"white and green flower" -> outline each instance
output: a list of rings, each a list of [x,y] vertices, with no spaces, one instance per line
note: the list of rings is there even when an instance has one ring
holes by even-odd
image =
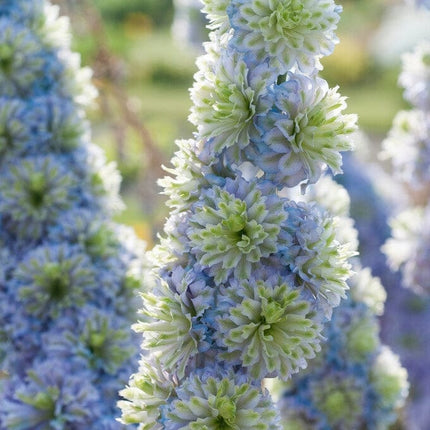
[[[208,28],[214,30],[219,29],[223,32],[228,31],[230,27],[227,13],[227,9],[230,3],[230,0],[202,0],[204,6],[202,10],[206,15],[209,22]]]
[[[206,326],[199,321],[204,308],[198,312],[192,300],[187,300],[186,292],[176,291],[163,280],[159,279],[153,291],[142,294],[143,308],[139,311],[142,315],[140,321],[133,326],[134,330],[143,334],[142,348],[149,350],[166,369],[182,378],[185,374],[185,370],[190,361],[201,349],[205,349]],[[211,304],[207,303],[206,308]]]
[[[209,274],[214,277],[217,284],[224,282],[230,275],[234,275],[237,279],[247,279],[254,268],[258,267],[262,258],[268,257],[277,251],[280,225],[287,216],[283,209],[284,201],[275,195],[265,196],[255,182],[248,182],[240,177],[234,180],[227,179],[225,187],[214,187],[204,192],[199,203],[195,205],[194,213],[190,220],[191,226],[188,233],[192,252],[202,266],[209,269]]]
[[[207,375],[191,375],[177,390],[177,398],[166,409],[167,420],[165,424],[165,430],[178,430],[182,429],[197,430],[279,430],[278,417],[269,395],[261,392],[261,388],[253,385],[244,378],[240,378],[231,372],[219,377],[213,372],[208,371]]]
[[[249,144],[251,139],[259,137],[255,124],[255,118],[266,113],[270,106],[265,96],[268,87],[274,80],[273,70],[263,64],[259,65],[254,68],[249,68],[241,54],[227,49],[224,53],[218,56],[208,54],[205,62],[197,63],[202,67],[196,75],[196,81],[191,91],[193,105],[189,119],[198,129],[198,137],[206,140],[205,145],[213,151],[213,156],[221,153],[223,149],[230,148],[235,154],[236,162],[239,158],[238,152]]]
[[[140,362],[139,371],[131,376],[128,386],[119,393],[124,399],[118,402],[118,407],[123,411],[120,420],[123,424],[138,424],[138,430],[162,430],[164,427],[159,421],[161,411],[160,408],[167,403],[169,398],[174,392],[176,385],[166,372],[161,369],[160,363],[155,360],[150,360],[146,359]]]
[[[198,143],[193,140],[177,140],[176,143],[179,149],[175,154],[171,161],[173,168],[163,168],[172,175],[159,180],[158,183],[164,189],[163,193],[169,197],[167,204],[173,211],[182,211],[188,209],[191,204],[198,199],[202,184],[205,182],[202,176],[202,171],[203,165],[196,155],[198,151]]]
[[[234,31],[233,44],[238,50],[248,52],[256,57],[257,62],[262,62],[268,57],[272,64],[279,68],[280,75],[285,73],[296,64],[303,71],[310,71],[316,67],[320,67],[318,59],[322,56],[331,54],[338,40],[334,33],[337,26],[342,8],[338,6],[331,0],[233,0],[231,6],[228,10]]]
[[[350,358],[351,362],[355,362],[364,361],[372,353],[377,350],[380,342],[379,337],[379,322],[372,313],[368,312],[358,318],[355,318],[345,330],[346,340],[345,348],[349,358]]]
[[[313,358],[319,349],[321,327],[314,319],[314,315],[310,308],[309,302],[300,299],[298,290],[289,285],[287,280],[280,277],[275,276],[265,280],[253,279],[239,283],[235,282],[225,287],[224,292],[228,299],[227,309],[218,317],[219,331],[218,336],[220,345],[227,348],[227,352],[222,354],[223,358],[232,363],[237,362],[248,370],[249,374],[254,378],[259,379],[266,377],[275,376],[286,379],[307,365],[307,360]]]
[[[430,111],[430,43],[426,40],[417,45],[413,52],[405,53],[402,57],[402,72],[399,77],[399,83],[405,90],[404,95],[405,99],[412,103],[415,107],[426,111]]]

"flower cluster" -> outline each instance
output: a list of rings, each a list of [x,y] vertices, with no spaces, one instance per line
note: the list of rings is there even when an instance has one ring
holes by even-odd
[[[294,201],[283,192],[284,188],[315,183],[327,168],[336,173],[341,171],[341,152],[352,149],[351,134],[355,129],[356,116],[343,114],[346,100],[317,75],[320,57],[330,54],[337,40],[334,33],[341,8],[332,1],[228,0],[203,0],[211,31],[204,53],[197,61],[198,69],[191,92],[193,104],[189,120],[197,127],[193,139],[180,141],[169,172],[172,176],[161,180],[171,210],[158,245],[148,254],[152,268],[145,273],[149,293],[142,294],[143,304],[140,321],[133,326],[143,337],[140,367],[121,394],[122,423],[137,424],[140,430],[219,429],[280,429],[279,413],[261,383],[264,378],[275,377],[286,380],[305,367],[321,348],[322,328],[346,294],[351,268],[349,258],[356,254],[355,235],[337,233],[339,219],[315,204]]]
[[[397,409],[403,405],[408,392],[407,372],[401,367],[398,357],[394,355],[388,347],[381,345],[379,337],[379,324],[377,319],[383,312],[386,293],[378,278],[372,276],[369,269],[362,269],[358,260],[353,263],[356,274],[349,279],[350,293],[349,298],[341,303],[333,312],[333,316],[322,333],[325,338],[321,353],[309,363],[308,368],[300,374],[294,375],[290,381],[282,384],[279,380],[268,379],[264,382],[278,399],[284,430],[309,429],[321,430],[374,428],[387,429],[397,417]],[[314,200],[344,220],[348,219],[348,197],[343,188],[328,178],[309,189],[304,199]],[[339,234],[345,234],[345,229],[352,229],[344,223],[340,223]]]
[[[381,156],[391,161],[395,178],[401,182],[409,197],[409,208],[404,208],[391,220],[392,234],[383,247],[383,251],[387,256],[391,267],[396,270],[401,269],[404,285],[419,293],[430,293],[429,277],[430,249],[429,241],[430,231],[430,208],[429,204],[430,196],[430,178],[429,174],[430,160],[430,46],[429,42],[424,42],[416,47],[414,51],[403,56],[403,69],[398,82],[404,89],[404,96],[413,106],[412,110],[399,112],[395,118],[392,129],[383,144],[383,151]]]
[[[83,109],[93,98],[96,93],[90,82],[90,72],[80,67],[79,57],[70,52],[68,20],[58,16],[58,7],[44,0],[6,0],[0,2],[0,177],[0,261],[0,429],[30,430],[46,428],[65,429],[93,428],[111,430],[124,427],[115,420],[117,393],[131,371],[138,352],[136,335],[129,332],[129,326],[136,316],[136,294],[143,268],[142,245],[132,231],[111,221],[112,214],[120,205],[118,194],[118,175],[113,166],[107,163],[101,150],[92,144]]]

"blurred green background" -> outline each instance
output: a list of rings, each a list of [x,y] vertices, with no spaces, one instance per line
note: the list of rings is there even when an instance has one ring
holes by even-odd
[[[123,176],[122,193],[127,209],[118,217],[119,221],[134,226],[139,235],[147,240],[150,247],[167,214],[155,179],[161,175],[160,164],[167,163],[175,149],[174,139],[191,137],[193,130],[187,119],[190,103],[188,89],[192,84],[196,56],[200,53],[198,49],[180,42],[179,32],[172,37],[171,26],[174,15],[172,0],[97,0],[79,1],[57,0],[63,12],[70,16],[74,37],[74,49],[82,54],[83,64],[95,69],[94,81],[99,88],[101,96],[98,103],[89,114],[93,124],[93,140],[105,149],[109,159],[116,160]],[[416,17],[405,17],[409,14],[402,1],[376,0],[346,0],[338,1],[344,8],[338,33],[340,41],[333,55],[323,60],[324,68],[322,74],[332,86],[339,85],[342,94],[348,96],[348,111],[359,114],[359,125],[369,136],[376,150],[389,128],[393,117],[398,110],[405,106],[397,80],[400,67],[400,52],[413,46],[426,28],[417,28]]]

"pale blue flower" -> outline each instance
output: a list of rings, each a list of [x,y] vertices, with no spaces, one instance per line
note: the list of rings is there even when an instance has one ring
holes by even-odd
[[[35,100],[35,105],[42,109],[41,118],[38,118],[39,122],[46,125],[45,131],[46,135],[45,143],[51,152],[58,153],[67,153],[77,148],[82,140],[88,139],[88,124],[84,117],[83,112],[76,109],[76,106],[68,100],[54,97],[42,97]]]
[[[287,219],[283,226],[283,230],[288,236],[288,245],[282,249],[282,263],[288,266],[296,276],[296,283],[304,287],[310,295],[321,301],[321,305],[325,308],[325,312],[330,315],[332,307],[339,305],[341,298],[345,298],[348,287],[346,282],[350,275],[350,267],[349,259],[356,254],[347,243],[340,243],[337,236],[336,219],[331,217],[328,213],[315,205],[297,204],[292,201],[286,206]]]
[[[86,304],[78,316],[78,322],[70,319],[58,320],[56,329],[51,332],[45,333],[43,337],[44,346],[49,356],[59,358],[66,361],[76,360],[77,366],[90,369],[94,372],[94,378],[97,374],[101,375],[96,379],[101,379],[106,375],[115,376],[122,365],[134,352],[131,343],[132,334],[128,328],[128,321],[117,317],[113,319],[107,312]]]
[[[286,384],[267,384],[278,398],[284,429],[289,430],[301,429],[318,430],[376,428],[387,430],[396,418],[396,409],[404,405],[408,390],[408,386],[406,370],[402,368],[396,356],[386,347],[381,345],[379,337],[379,325],[373,310],[366,305],[362,297],[358,296],[358,300],[350,299],[343,301],[339,307],[334,310],[332,320],[327,324],[323,333],[325,340],[322,345],[322,351],[302,373],[296,375]],[[357,279],[350,284],[353,291],[360,283],[369,282],[368,289],[374,284],[368,273],[358,268]]]
[[[93,293],[90,291],[96,287],[96,280],[88,257],[72,247],[65,245],[57,246],[45,246],[39,247],[29,253],[18,266],[14,274],[16,285],[17,293],[22,303],[29,313],[45,318],[50,316],[55,318],[68,307],[83,305]]]
[[[59,223],[51,228],[49,232],[49,238],[56,243],[61,243],[66,242],[72,245],[78,245],[95,261],[102,258],[105,262],[108,257],[115,256],[120,244],[119,238],[115,232],[115,226],[112,222],[100,215],[97,218],[92,211],[85,209],[72,209],[64,214]]]
[[[4,96],[22,97],[29,93],[36,95],[40,94],[50,87],[54,85],[54,79],[61,71],[61,65],[55,61],[53,54],[44,50],[37,38],[25,27],[16,23],[9,19],[0,17],[0,93]]]
[[[0,405],[0,423],[8,429],[15,430],[40,430],[48,428],[59,430],[66,428],[73,430],[78,430],[89,426],[98,412],[97,409],[99,401],[97,390],[91,385],[90,374],[81,373],[77,376],[70,372],[70,368],[63,361],[49,360],[28,370],[26,380],[15,382],[12,392],[8,393]]]
[[[32,141],[32,127],[36,127],[37,125],[31,112],[26,103],[19,99],[14,99],[2,98],[0,101],[0,155],[3,156],[8,155],[11,153],[15,155],[24,153],[28,148],[29,141]]]
[[[6,220],[10,220],[10,227],[19,237],[39,238],[46,230],[47,226],[54,222],[62,211],[69,209],[73,204],[77,197],[72,193],[77,185],[77,179],[69,172],[65,168],[58,158],[49,155],[36,157],[18,159],[13,163],[2,167],[3,179],[0,185],[1,194],[0,201],[0,211]]]
[[[328,166],[334,174],[340,173],[342,161],[340,152],[352,150],[351,134],[356,128],[357,116],[350,114],[341,114],[346,107],[345,98],[339,95],[336,88],[330,89],[325,81],[320,78],[310,78],[306,75],[295,73],[288,73],[286,82],[275,86],[271,90],[271,95],[273,107],[268,113],[257,120],[257,125],[262,134],[261,141],[257,146],[258,150],[252,159],[255,163],[265,174],[266,178],[274,182],[280,188],[287,186],[292,187],[303,181],[314,184],[319,178],[324,168]]]
[[[407,0],[408,3],[412,3],[414,6],[418,7],[427,8],[425,9],[430,9],[430,1],[428,0]]]

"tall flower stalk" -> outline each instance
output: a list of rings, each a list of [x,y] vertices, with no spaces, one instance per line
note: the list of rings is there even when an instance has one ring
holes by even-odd
[[[114,166],[106,162],[103,152],[90,142],[90,131],[83,109],[97,94],[91,83],[89,70],[80,67],[80,57],[69,50],[70,36],[67,19],[58,17],[58,8],[43,0],[2,0],[0,4],[0,177],[0,256],[0,428],[5,430],[78,429],[86,428],[115,429],[124,427],[115,420],[117,392],[130,372],[137,353],[136,340],[128,328],[136,309],[135,291],[140,283],[142,245],[130,230],[113,222],[110,217],[121,207],[118,191],[120,178]]]
[[[394,119],[392,128],[384,142],[381,157],[390,161],[392,165],[396,180],[402,184],[408,197],[405,208],[391,220],[392,236],[384,245],[383,250],[387,256],[392,269],[401,270],[404,285],[419,293],[428,295],[430,291],[430,191],[430,57],[430,41],[424,41],[416,47],[414,51],[403,56],[403,69],[398,81],[404,89],[404,97],[412,106],[411,110],[400,111]]]
[[[332,1],[204,0],[204,9],[212,31],[203,56],[197,60],[198,69],[191,95],[193,103],[190,120],[197,128],[193,139],[178,141],[179,149],[172,161],[171,175],[161,180],[171,211],[159,243],[150,254],[152,268],[146,276],[148,293],[142,294],[143,304],[140,321],[133,327],[143,335],[141,366],[122,393],[122,423],[137,424],[139,429],[281,429],[279,412],[261,383],[264,378],[277,377],[286,380],[305,367],[320,349],[322,328],[346,293],[351,269],[348,259],[356,253],[348,237],[337,234],[337,219],[317,205],[296,202],[283,196],[281,190],[301,184],[303,188],[317,181],[328,167],[334,174],[341,171],[341,152],[352,149],[350,135],[355,129],[356,116],[343,114],[346,99],[317,75],[321,57],[330,54],[337,40],[334,32],[342,9]]]
[[[404,198],[398,202],[397,213],[390,219],[391,235],[382,248],[392,269],[399,273],[403,286],[407,288],[393,294],[392,301],[396,317],[387,315],[386,336],[395,344],[409,372],[413,389],[408,412],[410,422],[418,428],[427,428],[430,424],[428,405],[430,400],[429,371],[423,364],[430,352],[430,334],[428,330],[428,322],[430,314],[430,284],[429,279],[430,269],[430,142],[430,42],[426,40],[419,43],[412,51],[402,55],[402,70],[398,81],[404,92],[404,99],[411,104],[411,109],[400,111],[394,119],[392,127],[383,144],[381,157],[391,164],[392,180],[397,181],[404,192]],[[428,1],[417,0],[409,3],[415,4],[430,20],[430,5]]]

